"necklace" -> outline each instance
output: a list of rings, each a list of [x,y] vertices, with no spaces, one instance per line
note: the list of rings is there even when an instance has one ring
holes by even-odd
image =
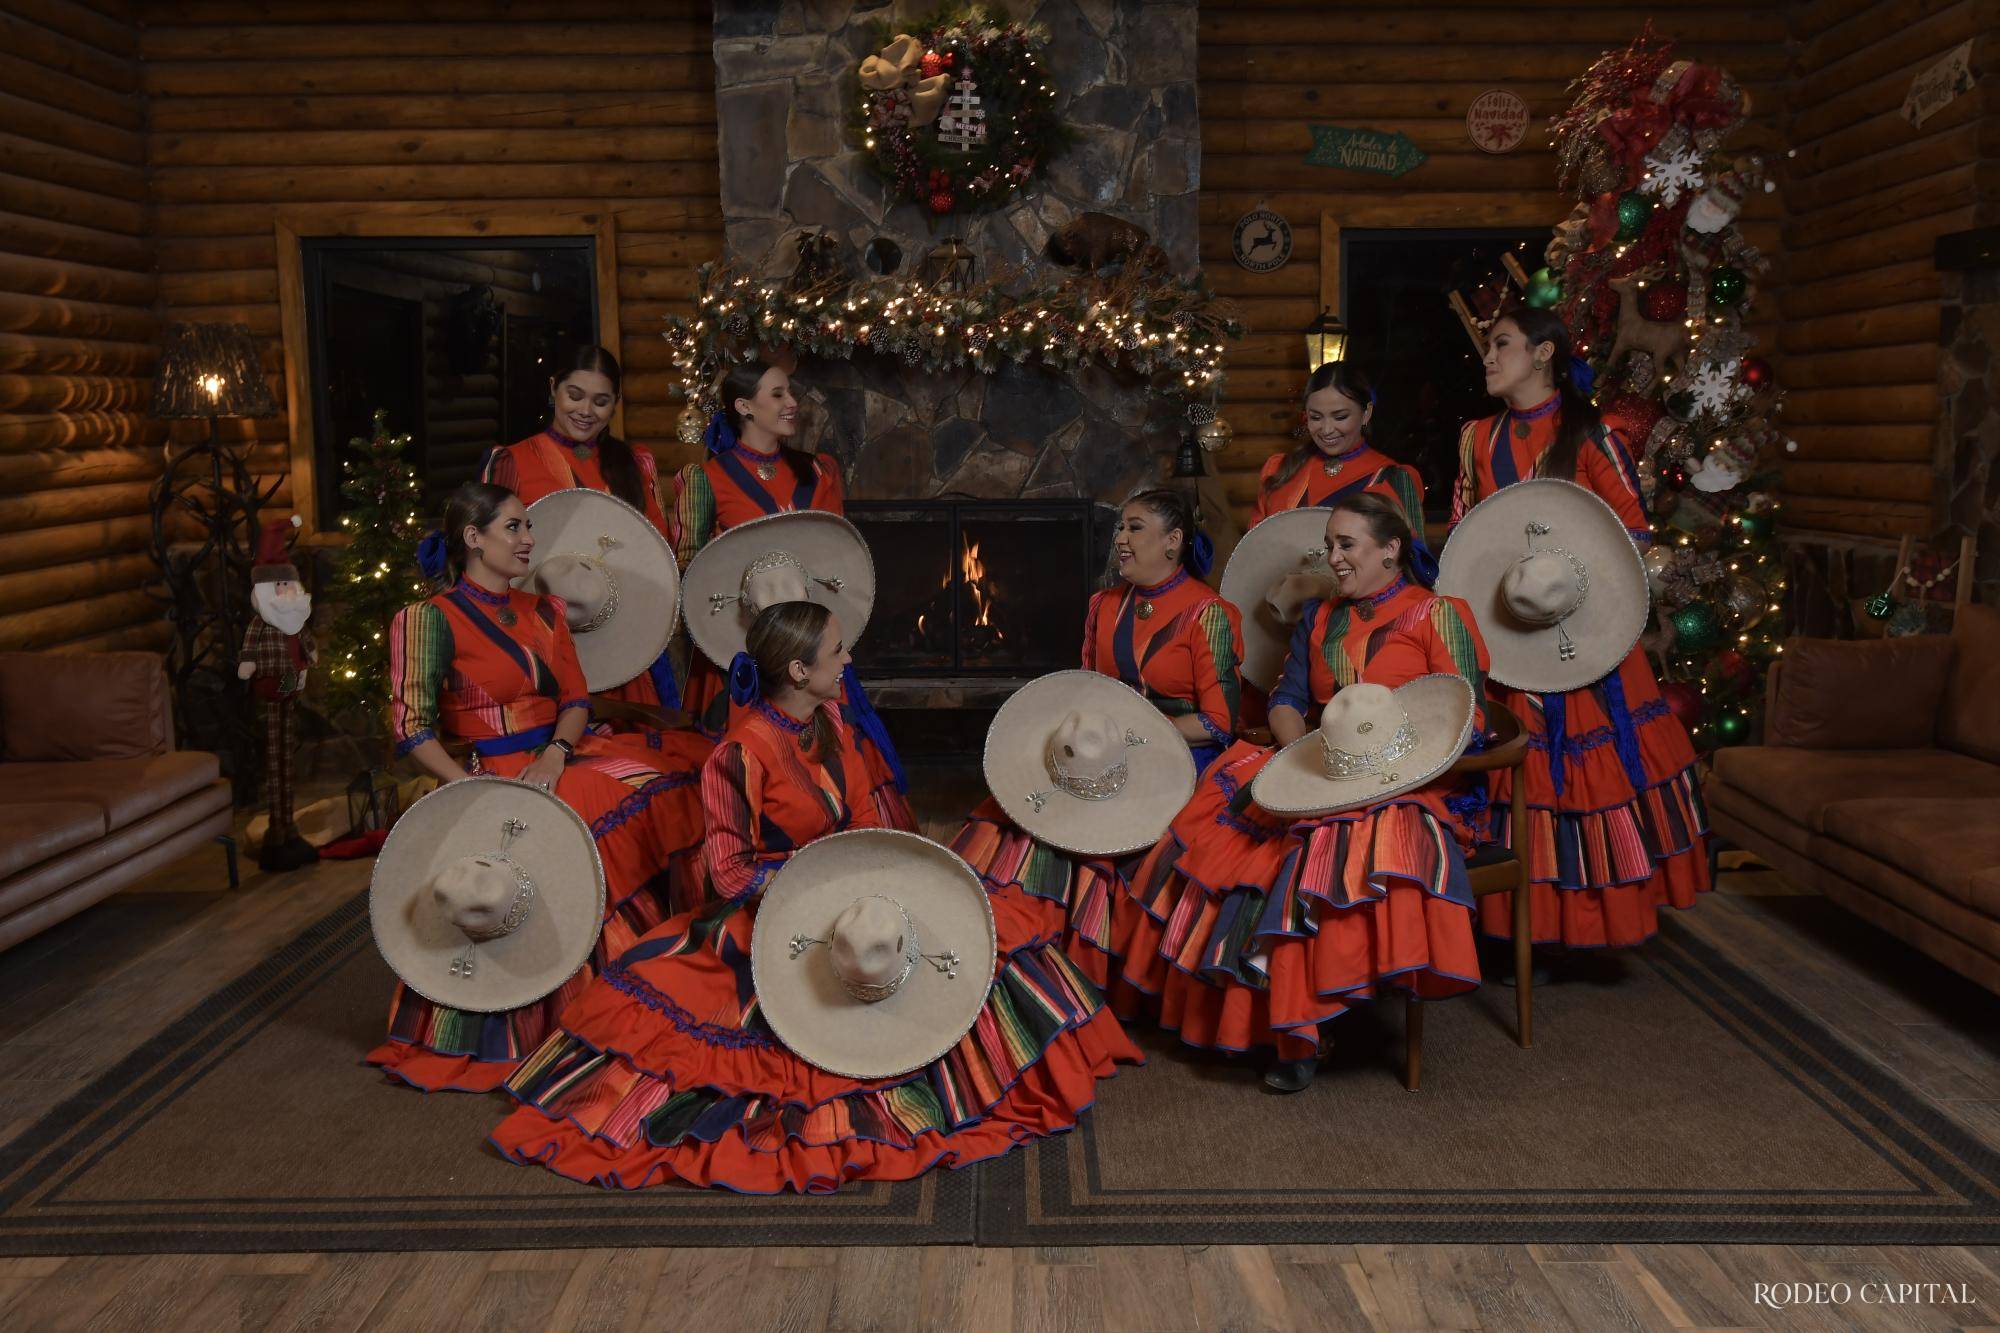
[[[1184,568],[1164,582],[1151,588],[1136,588],[1135,591],[1141,600],[1135,612],[1140,620],[1149,620],[1155,612],[1155,606],[1151,599],[1162,595],[1180,586],[1188,577],[1188,571]]]
[[[588,461],[596,455],[597,447],[593,441],[577,441],[568,437],[552,424],[546,429],[549,436],[561,447],[566,448],[573,452],[578,459]]]
[[[1372,620],[1380,606],[1393,597],[1407,586],[1407,580],[1399,575],[1390,585],[1379,592],[1356,600],[1353,604],[1353,610],[1364,622]]]
[[[475,601],[490,608],[495,608],[494,616],[503,626],[511,627],[517,623],[518,618],[511,606],[507,594],[489,592],[467,577],[458,585]]]
[[[763,454],[738,441],[733,447],[737,455],[753,466],[755,473],[760,480],[767,481],[773,480],[777,474],[777,458],[775,454]]]

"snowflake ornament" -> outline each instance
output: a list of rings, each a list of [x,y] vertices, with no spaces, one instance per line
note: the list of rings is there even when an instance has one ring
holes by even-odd
[[[1732,403],[1744,393],[1745,389],[1739,378],[1740,362],[1733,360],[1719,366],[1706,366],[1692,372],[1686,387],[1700,410],[1717,415],[1724,413]]]
[[[1681,149],[1670,154],[1649,156],[1646,161],[1647,174],[1641,185],[1642,190],[1659,195],[1664,205],[1673,206],[1683,192],[1691,193],[1701,188],[1704,182],[1701,158],[1693,149]]]

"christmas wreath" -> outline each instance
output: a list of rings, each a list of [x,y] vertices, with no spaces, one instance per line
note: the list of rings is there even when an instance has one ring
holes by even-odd
[[[1048,36],[1040,27],[1012,22],[982,7],[940,11],[903,34],[883,30],[884,46],[861,62],[859,77],[862,92],[858,132],[873,165],[895,194],[940,215],[994,208],[1035,177],[1068,141],[1042,59]]]

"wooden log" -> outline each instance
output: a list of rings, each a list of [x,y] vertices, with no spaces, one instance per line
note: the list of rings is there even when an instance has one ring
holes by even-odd
[[[1900,345],[1811,354],[1785,354],[1777,362],[1778,381],[1789,389],[1908,384],[1935,384],[1940,352],[1935,343],[1915,342]]]
[[[157,361],[158,349],[149,344],[0,333],[0,371],[65,372],[138,375],[149,374]]]
[[[324,25],[149,26],[144,39],[144,58],[150,62],[262,61],[376,59],[387,53],[423,57],[442,63],[464,58],[530,57],[543,59],[600,56],[712,56],[713,33],[693,23],[650,22],[492,23],[483,24],[409,22],[386,24],[347,21]]]
[[[132,591],[157,576],[158,568],[148,552],[95,559],[76,563],[0,575],[0,617],[59,603]]]
[[[1423,191],[1467,191],[1530,192],[1555,189],[1555,161],[1549,154],[1504,157],[1481,153],[1439,154],[1402,176],[1305,165],[1307,144],[1294,155],[1241,156],[1207,160],[1203,164],[1203,189],[1251,191],[1267,188],[1273,181],[1321,182],[1327,192],[1386,194],[1400,197]],[[1564,211],[1557,209],[1551,220],[1559,221]]]
[[[0,234],[6,237],[6,250],[14,254],[140,271],[151,270],[154,261],[152,243],[143,237],[121,235],[85,226],[8,212],[0,212]]]
[[[1951,210],[1809,248],[1790,251],[1786,257],[1786,279],[1788,283],[1805,284],[1867,270],[1886,264],[1908,261],[1930,262],[1937,236],[1972,227],[1976,210],[1970,203]]]
[[[1809,142],[1873,116],[1899,113],[1912,79],[1942,56],[1943,50],[1905,62],[1901,67],[1874,71],[1840,87],[1836,95],[1817,102],[1804,101],[1801,87],[1792,88],[1787,106],[1792,107],[1790,133],[1796,142]]]
[[[564,91],[529,94],[440,94],[419,93],[301,97],[287,96],[228,96],[161,99],[150,108],[154,133],[163,134],[240,129],[246,123],[263,127],[268,132],[374,130],[389,124],[408,131],[466,129],[501,126],[522,129],[611,129],[682,126],[707,128],[712,142],[717,115],[712,91],[665,89],[647,93]]]
[[[702,260],[684,267],[650,267],[619,264],[619,291],[621,298],[640,300],[671,300],[691,295],[695,288],[696,276],[694,270]]]
[[[151,486],[150,482],[128,482],[18,495],[0,496],[0,531],[11,534],[30,529],[72,524],[95,518],[112,518],[147,513]]]
[[[52,296],[124,306],[149,306],[156,299],[159,285],[152,274],[71,261],[0,252],[0,291],[36,296]]]
[[[441,221],[464,226],[468,235],[507,236],[529,220],[524,211],[540,221],[544,234],[549,218],[567,218],[594,225],[604,206],[598,203],[579,204],[566,197],[547,198],[521,204],[487,200],[482,190],[474,199],[406,200],[371,202],[362,216],[337,204],[301,205],[274,202],[173,204],[155,202],[153,235],[164,237],[269,234],[280,207],[302,235],[434,234],[426,228]],[[719,199],[711,194],[608,201],[619,231],[713,235],[713,251],[720,252],[722,227]]]
[[[0,173],[0,210],[58,222],[80,217],[89,218],[93,223],[129,236],[138,237],[145,232],[145,207],[137,202],[112,198],[10,173]]]
[[[170,321],[199,323],[212,322],[244,324],[255,336],[277,338],[281,331],[281,317],[278,303],[170,306],[163,312]]]
[[[1936,427],[1934,422],[1883,425],[1807,424],[1795,428],[1784,426],[1785,432],[1799,443],[1798,452],[1786,456],[1786,462],[1931,462],[1936,452]]]
[[[144,168],[112,161],[0,131],[0,171],[116,199],[142,203],[146,197]]]
[[[1811,142],[1795,145],[1794,155],[1780,163],[1787,182],[1804,180],[1873,154],[1914,145],[1923,138],[1978,121],[1979,99],[1961,97],[1934,113],[1919,130],[1898,114],[1879,114],[1841,128]]]
[[[136,61],[108,54],[8,12],[0,12],[0,50],[116,94],[131,95],[139,90]]]
[[[1905,385],[1890,385],[1854,388],[1796,388],[1784,400],[1782,419],[1785,426],[1909,423],[1923,423],[1927,428],[1937,418],[1937,393],[1934,381]]]
[[[51,489],[146,479],[156,477],[162,465],[158,451],[143,448],[121,449],[84,448],[80,449],[9,454],[0,454],[0,488],[10,492]]]
[[[0,572],[35,569],[94,557],[148,549],[151,537],[151,520],[145,512],[120,516],[98,517],[71,524],[10,533],[0,545]]]
[[[19,16],[54,32],[83,43],[110,57],[125,61],[136,60],[138,49],[138,25],[134,16],[120,17],[106,14],[83,4],[60,0],[10,0],[10,8]]]
[[[82,337],[101,337],[121,341],[153,341],[160,325],[150,309],[85,301],[74,301],[48,296],[28,296],[0,290],[0,331]]]
[[[679,55],[608,55],[553,60],[534,57],[463,57],[422,62],[424,86],[431,93],[559,92],[580,88],[653,92],[663,88],[713,88],[715,73],[711,39],[704,39],[698,52]],[[144,92],[155,98],[233,94],[257,96],[297,95],[303,90],[314,95],[395,93],[410,87],[412,73],[405,61],[381,59],[379,49],[372,58],[166,63],[149,62],[143,66]]]
[[[1202,11],[1198,25],[1200,46],[1255,46],[1290,42],[1302,48],[1344,47],[1353,45],[1497,47],[1510,56],[1515,48],[1536,49],[1526,41],[1520,15],[1502,10],[1439,10],[1430,7],[1374,10],[1331,7],[1318,11],[1275,11],[1260,4],[1255,8],[1218,8]],[[1786,38],[1784,15],[1778,12],[1710,13],[1675,14],[1674,35],[1682,44],[1709,46],[1760,44],[1782,45]],[[1621,48],[1654,16],[1651,10],[1604,6],[1568,9],[1546,20],[1546,35],[1555,41]]]
[[[151,382],[146,378],[71,374],[14,374],[0,374],[0,412],[142,411],[151,399]]]
[[[499,393],[500,385],[497,373],[466,375],[444,375],[427,377],[425,387],[426,396],[434,398],[448,392],[454,395],[495,397]]]
[[[274,303],[279,299],[276,270],[257,268],[237,270],[214,270],[190,272],[162,272],[159,281],[159,299],[168,306]]]
[[[1256,273],[1245,270],[1231,262],[1226,266],[1215,266],[1207,274],[1212,288],[1217,295],[1233,299],[1252,297],[1305,297],[1317,300],[1320,292],[1320,277],[1316,265],[1294,264],[1266,273]]]
[[[609,136],[598,129],[526,129],[509,126],[498,128],[461,129],[297,131],[274,135],[267,130],[161,135],[152,140],[152,162],[155,167],[380,165],[410,163],[477,164],[696,161],[714,156],[718,137],[713,127],[630,127]]]
[[[1994,179],[1979,163],[1967,163],[1943,171],[1919,181],[1875,191],[1818,211],[1800,213],[1787,220],[1784,232],[1788,248],[1802,250],[1852,236],[1885,230],[1916,219],[1938,216],[1963,207],[1979,199],[1982,182]]]
[[[0,416],[0,454],[97,446],[109,448],[156,446],[167,437],[165,424],[138,413],[89,412],[50,414],[17,414]]]
[[[598,196],[643,196],[711,194],[719,190],[718,167],[714,161],[638,165],[613,163],[523,164],[501,173],[484,166],[446,165],[351,167],[157,169],[153,174],[154,197],[164,204],[198,202],[226,203],[263,200],[314,201],[537,199],[571,193]]]
[[[173,627],[163,619],[156,622],[143,622],[45,646],[38,651],[55,654],[73,654],[121,651],[164,651],[173,639]]]
[[[1937,477],[1928,463],[1849,462],[1801,463],[1787,461],[1783,467],[1784,488],[1789,495],[1877,500],[1888,502],[1928,503]]]
[[[1310,73],[1324,83],[1376,81],[1417,83],[1490,78],[1496,68],[1505,68],[1509,78],[1528,80],[1565,80],[1574,77],[1602,52],[1602,45],[1566,45],[1547,40],[1497,50],[1479,46],[1393,46],[1357,42],[1313,51]],[[1200,81],[1254,81],[1302,71],[1298,47],[1265,43],[1239,46],[1203,46],[1199,53]],[[1719,44],[1705,49],[1702,55],[1750,80],[1783,78],[1787,53],[1779,46],[1763,47]]]
[[[1787,187],[1787,205],[1801,213],[1839,205],[1860,196],[1929,177],[1977,157],[1981,124],[1974,123],[1924,137],[1920,142],[1899,146],[1801,180],[1792,180]]]
[[[1401,195],[1345,195],[1337,191],[1337,185],[1356,173],[1317,169],[1329,178],[1329,190],[1203,190],[1199,206],[1202,223],[1233,225],[1246,211],[1258,206],[1269,207],[1288,218],[1318,217],[1323,210],[1333,212],[1344,228],[1389,228],[1421,225],[1428,228],[1546,226],[1568,212],[1567,202],[1555,191],[1508,191],[1460,190],[1418,194],[1413,190]],[[1300,180],[1300,164],[1293,164],[1279,180]]]
[[[1779,346],[1782,351],[1819,351],[1899,344],[1937,338],[1939,323],[1938,305],[1934,301],[1909,303],[1786,323],[1780,333]]]
[[[144,113],[138,98],[110,91],[22,57],[0,43],[0,85],[13,95],[53,108],[74,113],[125,131],[142,132],[144,128]]]
[[[12,133],[30,140],[105,161],[143,167],[145,160],[144,136],[9,93],[0,93],[0,124],[7,125]]]
[[[160,271],[165,273],[276,268],[275,238],[267,226],[264,232],[249,236],[196,237],[163,239],[157,246],[157,260]]]
[[[1799,54],[1795,70],[1795,105],[1808,108],[1841,97],[1844,93],[1887,72],[1928,65],[1959,44],[1982,33],[1992,17],[1977,3],[1952,4],[1921,18],[1893,11],[1907,6],[1888,6],[1889,12],[1874,16],[1879,24],[1874,39],[1858,45],[1848,55],[1829,61],[1815,60],[1811,41]]]
[[[126,591],[0,616],[0,650],[28,651],[106,631],[163,618],[163,604],[144,592]]]
[[[1794,31],[1806,37],[1795,56],[1794,71],[1800,76],[1817,72],[1877,43],[1886,30],[1896,30],[1920,23],[1945,10],[1963,5],[1965,0],[1902,0],[1892,6],[1879,6],[1872,0],[1847,0],[1843,6],[1830,7],[1830,15],[1794,13]],[[1865,13],[1867,22],[1850,21]],[[1808,12],[1819,6],[1807,6]]]
[[[1805,533],[1847,534],[1865,536],[1895,537],[1905,534],[1928,535],[1932,528],[1930,505],[1805,496],[1780,491],[1782,531],[1794,538]]]
[[[1920,259],[1812,283],[1786,285],[1780,289],[1780,301],[1787,320],[1868,308],[1901,301],[1937,298],[1941,283],[1933,263]]]

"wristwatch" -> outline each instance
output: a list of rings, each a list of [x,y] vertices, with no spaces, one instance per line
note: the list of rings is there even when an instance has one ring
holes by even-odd
[[[575,749],[572,743],[560,738],[551,739],[550,745],[561,750],[565,756],[565,762],[573,761],[575,757]]]

